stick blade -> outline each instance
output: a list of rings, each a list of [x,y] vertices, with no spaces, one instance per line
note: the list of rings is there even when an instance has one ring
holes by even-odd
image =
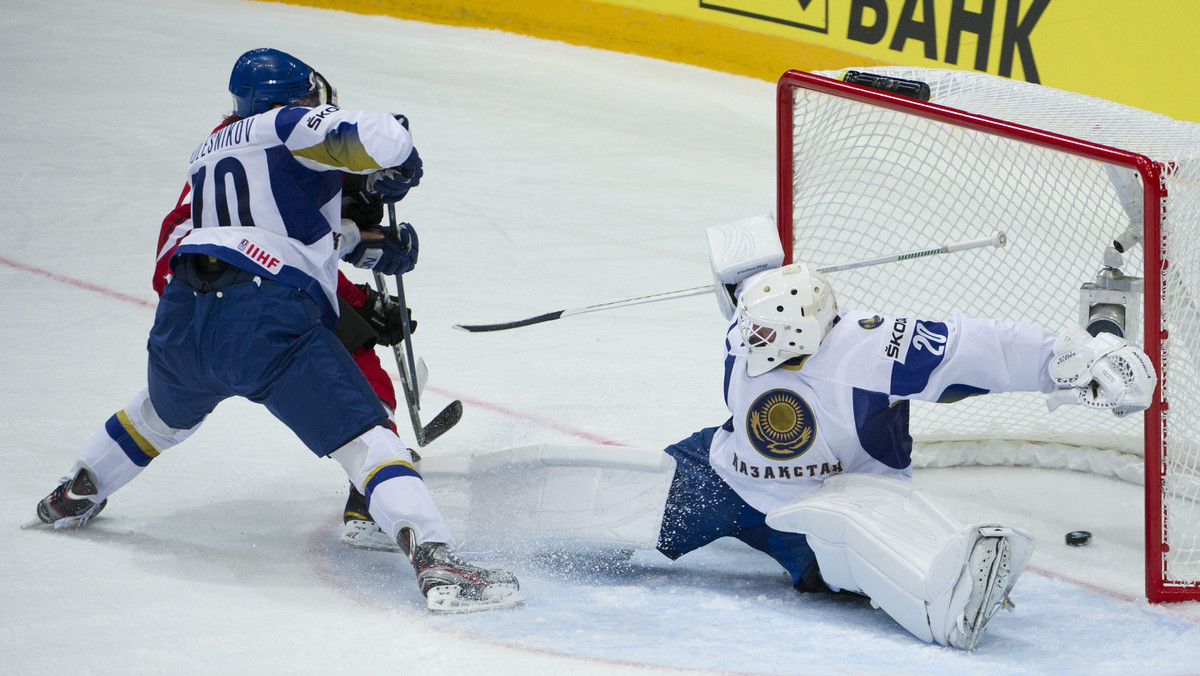
[[[467,325],[458,324],[452,325],[455,329],[468,332],[485,332],[507,330],[555,320],[560,318],[564,314],[565,310],[560,310],[520,320],[509,322],[493,324]]]
[[[463,412],[463,406],[460,400],[454,400],[431,420],[422,430],[421,439],[418,440],[419,445],[423,447],[454,427],[461,419]]]

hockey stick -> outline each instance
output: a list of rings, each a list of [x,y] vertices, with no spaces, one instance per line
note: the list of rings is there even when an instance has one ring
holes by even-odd
[[[467,325],[455,324],[453,328],[469,332],[480,332],[506,330],[546,322],[573,315],[619,307],[623,307],[672,299],[704,294],[712,291],[713,285],[686,289],[599,304],[580,308],[559,310],[528,318],[505,323],[476,325]]]
[[[1006,234],[1002,231],[998,231],[991,237],[949,244],[935,248],[885,256],[877,258],[820,268],[815,271],[822,273],[835,272],[930,256],[986,247],[1003,248],[1007,242]]]
[[[714,285],[710,285],[644,296],[583,307],[555,311],[519,320],[504,323],[471,325],[455,324],[453,328],[468,332],[485,332],[507,330],[555,320],[568,316],[603,310],[700,295],[714,291]],[[930,256],[986,247],[1004,247],[1007,241],[1004,231],[998,231],[991,237],[943,245],[939,247],[886,256],[860,261],[820,268],[815,271],[822,273],[841,271]]]
[[[400,377],[401,385],[418,445],[422,447],[439,437],[458,423],[462,416],[463,408],[460,400],[454,400],[433,418],[428,425],[422,425],[420,418],[420,389],[418,379],[418,372],[411,344],[411,328],[406,310],[401,317],[401,329],[404,351],[402,355],[400,345],[392,345]],[[391,306],[389,293],[386,279],[382,273],[374,272],[375,285],[381,296],[386,307]],[[404,292],[402,275],[395,274],[397,304],[403,309],[407,307]],[[389,222],[391,227],[391,236],[397,236],[394,204],[388,203]]]

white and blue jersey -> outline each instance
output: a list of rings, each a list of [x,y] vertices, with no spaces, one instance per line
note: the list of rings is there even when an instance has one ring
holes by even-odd
[[[236,267],[299,289],[311,296],[321,310],[322,323],[331,329],[337,318],[337,251],[341,236],[341,172],[363,173],[403,163],[414,146],[408,132],[392,115],[340,110],[332,105],[318,108],[282,107],[229,124],[210,135],[192,154],[187,175],[191,190],[191,230],[184,236],[175,254],[207,254]]]
[[[818,488],[824,479],[836,473],[873,473],[911,480],[911,438],[908,427],[908,399],[945,403],[980,394],[1015,391],[1050,391],[1054,388],[1047,369],[1056,336],[1037,326],[958,316],[940,322],[853,311],[843,312],[815,354],[790,361],[755,378],[747,375],[745,349],[737,329],[737,314],[726,336],[725,399],[732,416],[713,436],[708,458],[714,470],[748,505],[765,514]]]

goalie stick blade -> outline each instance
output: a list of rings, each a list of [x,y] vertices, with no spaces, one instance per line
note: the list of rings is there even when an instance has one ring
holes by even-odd
[[[520,320],[510,322],[491,324],[469,325],[455,324],[453,328],[467,332],[485,332],[507,330],[555,320],[559,319],[566,310],[560,310]]]
[[[463,409],[461,401],[454,400],[423,428],[419,445],[423,447],[436,439],[456,425],[462,417]]]

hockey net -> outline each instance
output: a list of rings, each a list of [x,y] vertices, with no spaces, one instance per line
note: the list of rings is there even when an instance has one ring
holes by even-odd
[[[928,83],[929,102],[841,82],[842,73],[787,72],[779,81],[779,227],[790,259],[830,265],[1007,233],[1008,245],[838,273],[835,280],[840,306],[892,314],[941,318],[957,313],[1038,324],[1057,331],[1087,320],[1095,299],[1080,290],[1112,276],[1113,262],[1124,275],[1127,337],[1143,346],[1160,371],[1156,404],[1143,416],[1121,418],[1075,405],[1048,412],[1042,394],[997,394],[945,405],[913,403],[910,420],[919,463],[1034,464],[1095,471],[1146,484],[1147,596],[1152,601],[1200,599],[1200,313],[1195,294],[1200,294],[1200,126],[1103,100],[979,73],[911,68],[871,68],[869,73]],[[1115,238],[1137,232],[1145,242],[1106,252]]]

